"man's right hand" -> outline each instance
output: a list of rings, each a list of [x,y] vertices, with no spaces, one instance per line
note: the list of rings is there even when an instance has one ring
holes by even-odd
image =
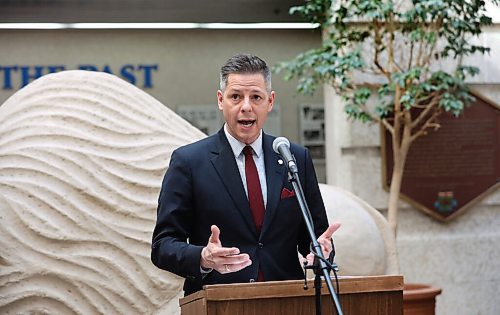
[[[215,225],[211,225],[211,236],[210,236],[206,247],[204,247],[201,253],[200,266],[206,269],[213,269],[222,274],[233,272],[236,272],[243,269],[252,264],[252,262],[248,254],[241,254],[239,249],[235,247],[227,248],[222,246],[219,236],[220,232],[219,228]]]

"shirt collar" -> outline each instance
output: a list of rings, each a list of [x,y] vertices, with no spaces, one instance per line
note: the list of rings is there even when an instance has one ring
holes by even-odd
[[[246,144],[238,140],[232,136],[229,132],[227,128],[227,124],[224,124],[224,130],[226,137],[228,140],[234,155],[237,159],[246,145]],[[262,144],[262,131],[261,129],[258,138],[252,143],[250,145],[254,151],[256,155],[260,158],[262,153],[263,153]]]

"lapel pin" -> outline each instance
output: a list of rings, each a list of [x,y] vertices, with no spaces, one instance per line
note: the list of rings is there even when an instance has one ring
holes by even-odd
[[[278,164],[282,165],[284,163],[282,159],[279,159],[278,162]]]

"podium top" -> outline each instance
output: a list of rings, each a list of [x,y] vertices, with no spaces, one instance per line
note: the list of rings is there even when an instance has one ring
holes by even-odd
[[[314,279],[309,279],[308,284],[309,290],[303,290],[304,280],[277,281],[229,284],[207,285],[201,290],[179,300],[180,306],[201,299],[208,301],[246,300],[251,299],[267,298],[288,297],[314,295]],[[397,291],[402,291],[404,283],[402,275],[383,275],[379,276],[343,276],[339,277],[340,294],[351,293],[374,292]],[[322,295],[330,295],[327,288],[324,284],[322,290]],[[336,288],[335,279],[332,279],[335,288]]]

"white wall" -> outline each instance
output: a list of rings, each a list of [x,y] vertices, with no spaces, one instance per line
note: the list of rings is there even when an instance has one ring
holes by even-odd
[[[237,53],[252,53],[261,57],[271,66],[283,61],[289,60],[302,51],[318,46],[321,40],[320,33],[309,30],[0,30],[0,105],[21,86],[20,70],[12,72],[11,83],[14,89],[3,90],[5,72],[1,67],[11,66],[64,65],[69,69],[74,69],[83,64],[97,65],[100,70],[107,64],[113,73],[119,75],[121,66],[130,64],[136,67],[140,64],[158,64],[158,71],[152,71],[152,87],[144,90],[175,111],[179,105],[212,105],[216,108],[216,92],[218,85],[220,66],[231,56]],[[288,137],[292,141],[299,142],[299,104],[322,104],[323,99],[321,90],[312,97],[300,96],[295,92],[296,82],[285,82],[282,75],[273,75],[273,87],[277,92],[276,102],[280,107],[281,135]],[[325,182],[324,163],[317,163],[317,171],[320,182]],[[137,85],[142,88],[144,84],[144,71],[135,70]],[[30,73],[34,74],[34,69],[30,68]]]
[[[500,191],[496,190],[480,202],[449,222],[441,223],[402,201],[399,216],[397,241],[401,271],[407,282],[427,283],[442,288],[443,292],[437,299],[437,315],[473,314],[491,315],[500,314],[500,303],[498,297],[500,286],[500,228]],[[368,125],[347,120],[341,101],[331,88],[325,87],[325,104],[328,184],[337,185],[352,192],[386,214],[388,194],[382,189],[382,164],[380,152],[380,130],[378,125]],[[484,44],[491,47],[490,55],[482,56],[472,60],[482,71],[481,75],[473,80],[473,89],[483,96],[500,104],[499,71],[495,71],[500,65],[500,25],[487,29],[486,35],[481,38]]]

